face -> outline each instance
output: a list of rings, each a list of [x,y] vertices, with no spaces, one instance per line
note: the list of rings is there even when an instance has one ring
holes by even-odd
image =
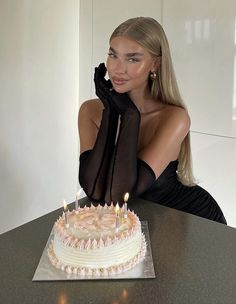
[[[112,83],[115,90],[120,93],[130,92],[134,91],[143,92],[147,88],[150,72],[157,71],[157,61],[149,52],[136,42],[128,38],[124,37],[116,37],[111,40],[110,47],[108,55],[107,64],[107,69],[109,77]]]

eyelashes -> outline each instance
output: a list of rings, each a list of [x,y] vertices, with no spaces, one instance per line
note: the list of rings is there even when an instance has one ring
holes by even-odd
[[[131,62],[139,62],[140,60],[136,58],[129,58],[128,61]]]
[[[112,58],[115,58],[117,56],[113,53],[108,53],[108,56]]]
[[[128,60],[126,61],[133,63],[139,62],[140,60],[134,57],[130,57],[126,59]],[[117,57],[117,55],[113,53],[109,52],[108,55],[110,58],[116,59]]]

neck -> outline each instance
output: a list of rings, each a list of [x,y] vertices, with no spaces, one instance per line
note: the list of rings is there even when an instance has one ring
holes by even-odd
[[[129,96],[140,112],[140,114],[144,114],[150,111],[150,107],[152,103],[153,100],[151,96],[150,92],[147,87],[141,90],[140,88],[136,90],[133,90],[128,93]]]

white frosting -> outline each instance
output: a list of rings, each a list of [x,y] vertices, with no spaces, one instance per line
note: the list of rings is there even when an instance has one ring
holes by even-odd
[[[49,257],[53,265],[65,271],[70,274],[89,275],[99,276],[120,273],[129,269],[138,263],[144,257],[146,249],[145,239],[142,235],[140,222],[137,216],[129,210],[125,219],[122,208],[119,218],[120,224],[117,230],[116,219],[115,209],[114,205],[101,207],[101,206],[96,207],[92,206],[79,209],[79,212],[73,211],[68,214],[68,221],[69,227],[65,227],[64,217],[62,217],[54,224],[54,240],[48,250]]]

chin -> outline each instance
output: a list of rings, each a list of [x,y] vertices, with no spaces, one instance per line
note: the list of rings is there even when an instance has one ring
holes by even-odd
[[[113,89],[118,93],[128,93],[130,90],[126,88],[119,87],[115,86],[113,86]]]

